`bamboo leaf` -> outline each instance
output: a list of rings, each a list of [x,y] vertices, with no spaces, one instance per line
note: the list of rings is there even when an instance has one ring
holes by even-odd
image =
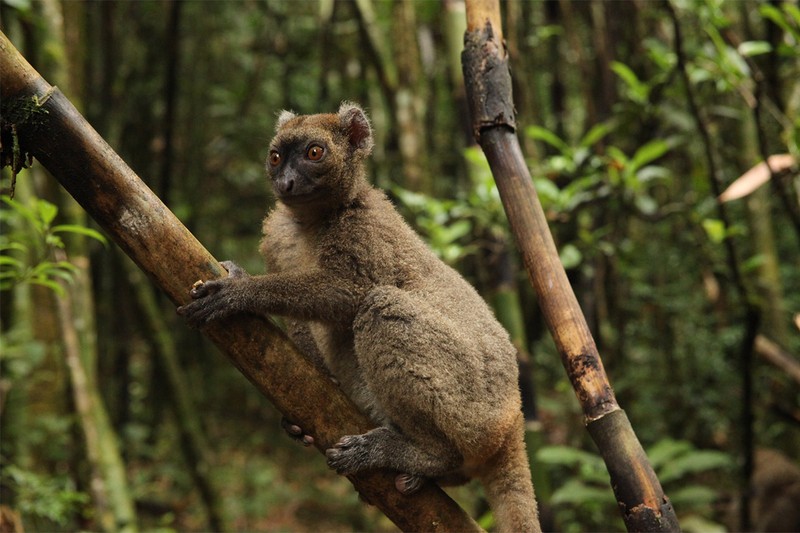
[[[73,272],[78,272],[79,268],[75,265],[67,261],[59,261],[54,264],[57,268],[59,268],[65,270],[67,270]]]
[[[681,507],[686,506],[691,506],[695,507],[701,505],[707,505],[713,503],[719,496],[718,492],[712,488],[700,485],[689,485],[687,486],[670,490],[670,499],[674,505]]]
[[[772,51],[772,47],[769,42],[763,41],[748,41],[740,43],[737,49],[738,53],[745,57],[751,57],[768,53]]]
[[[19,269],[24,268],[24,262],[18,259],[5,255],[0,255],[0,265],[12,266]]]
[[[23,244],[18,242],[10,242],[8,243],[0,244],[0,252],[15,250],[23,252],[27,252],[29,248]]]
[[[593,502],[606,502],[613,501],[613,495],[610,489],[587,485],[578,480],[570,480],[554,492],[551,498],[551,503],[555,505],[562,504],[583,504]]]
[[[0,199],[16,212],[31,223],[38,231],[42,231],[40,220],[35,211],[29,207],[17,201],[12,199],[6,195],[3,195]]]
[[[589,147],[597,143],[612,131],[612,126],[608,123],[599,123],[592,127],[583,137],[580,142],[580,146]]]
[[[729,455],[722,452],[711,450],[701,450],[692,452],[677,458],[664,465],[659,474],[659,477],[662,483],[681,479],[688,475],[716,469],[727,468],[731,467],[733,463]]]
[[[644,145],[637,150],[630,161],[631,171],[634,172],[645,165],[661,157],[670,149],[670,145],[666,141],[660,140],[653,140]]]
[[[647,450],[647,454],[652,466],[657,470],[663,465],[671,461],[676,457],[680,456],[692,451],[694,448],[690,442],[683,440],[676,440],[668,438],[659,441]]]
[[[540,140],[552,146],[558,150],[563,154],[568,154],[571,150],[568,144],[552,132],[540,126],[533,125],[525,128],[525,134],[529,137],[536,140]]]
[[[537,460],[543,463],[567,466],[575,466],[581,463],[599,461],[598,457],[582,450],[565,446],[544,446],[536,454]]]
[[[42,286],[49,288],[55,292],[58,296],[62,297],[66,294],[63,286],[56,282],[45,278],[35,278],[30,280],[30,283]]]
[[[83,235],[99,241],[105,245],[107,243],[107,239],[99,232],[93,229],[78,225],[70,224],[55,225],[51,230],[54,233],[70,233]]]
[[[646,103],[647,99],[649,95],[650,89],[646,84],[642,82],[630,67],[620,62],[613,61],[611,64],[611,69],[619,76],[629,89],[631,98],[638,103]]]

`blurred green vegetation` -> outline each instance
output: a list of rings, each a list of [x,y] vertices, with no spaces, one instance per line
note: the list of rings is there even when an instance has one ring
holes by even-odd
[[[592,329],[613,385],[687,532],[737,528],[731,517],[741,491],[743,454],[749,446],[778,449],[796,463],[800,458],[800,384],[761,357],[748,367],[742,360],[749,305],[762,317],[757,331],[798,360],[800,299],[797,159],[800,147],[800,11],[794,2],[675,0],[668,3],[510,0],[503,2],[505,36],[511,60],[520,139],[567,272]],[[516,255],[496,188],[467,122],[458,55],[465,23],[460,0],[405,2],[401,0],[118,1],[0,0],[0,28],[42,75],[68,95],[98,131],[218,259],[234,259],[251,272],[260,272],[260,222],[273,203],[262,168],[278,111],[334,111],[341,100],[358,101],[369,110],[377,137],[370,173],[442,259],[458,268],[511,322],[505,323],[531,365],[523,366],[538,423],[534,465],[546,528],[562,531],[623,530],[602,461],[583,427],[580,410]],[[66,293],[91,295],[91,304],[78,305],[72,321],[97,354],[83,361],[113,426],[140,529],[166,531],[209,530],[216,498],[225,528],[244,531],[380,531],[394,528],[375,508],[364,505],[347,481],[329,472],[321,455],[292,443],[280,430],[280,416],[210,344],[179,321],[170,303],[159,296],[155,317],[135,295],[153,288],[130,276],[131,264],[116,247],[101,245],[93,223],[81,218],[51,178],[36,164],[18,175],[16,197],[0,205],[0,430],[0,499],[30,531],[100,530],[95,471],[83,436],[87,420],[79,416],[55,302]],[[181,436],[182,421],[148,319],[167,326],[204,441],[205,467],[194,473]],[[769,154],[793,154],[796,163],[757,191],[719,207],[715,189],[724,189]],[[490,525],[478,484],[448,490],[475,517]],[[752,380],[754,394],[744,410],[744,374]],[[10,192],[11,171],[3,169],[3,194]],[[78,273],[90,275],[90,287],[82,288]],[[197,479],[207,479],[211,492],[202,492]]]

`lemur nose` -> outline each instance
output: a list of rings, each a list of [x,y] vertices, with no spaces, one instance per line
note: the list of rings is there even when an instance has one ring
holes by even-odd
[[[282,180],[278,183],[279,189],[280,189],[282,193],[287,193],[291,192],[294,186],[294,184],[295,180],[290,178],[291,179]]]

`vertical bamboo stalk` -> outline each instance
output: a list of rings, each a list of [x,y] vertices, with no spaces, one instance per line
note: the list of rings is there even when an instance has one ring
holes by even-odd
[[[598,447],[609,471],[611,482],[628,531],[678,531],[679,527],[674,511],[624,413],[618,405],[590,331],[562,266],[517,139],[508,58],[503,40],[498,0],[467,0],[467,29],[462,61],[474,133],[486,154],[531,282],[536,291],[546,321],[583,410],[587,428]]]

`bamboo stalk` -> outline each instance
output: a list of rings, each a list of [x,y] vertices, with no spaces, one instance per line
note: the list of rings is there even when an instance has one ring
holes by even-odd
[[[503,40],[498,0],[467,0],[467,28],[462,62],[474,133],[486,155],[498,186],[499,192],[531,282],[537,294],[542,311],[583,411],[587,428],[598,447],[609,471],[611,482],[628,531],[679,531],[679,526],[674,511],[624,413],[618,405],[590,331],[564,270],[517,139],[508,58]]]

